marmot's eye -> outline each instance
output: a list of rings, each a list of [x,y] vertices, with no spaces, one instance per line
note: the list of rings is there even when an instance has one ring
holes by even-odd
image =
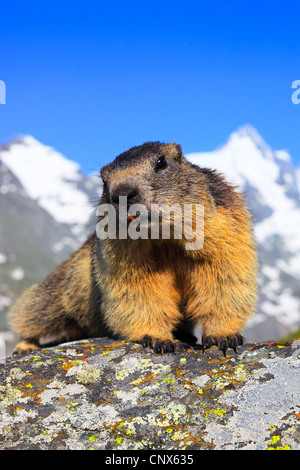
[[[166,168],[167,164],[166,160],[164,156],[162,156],[158,158],[156,162],[156,166],[155,169],[156,171]]]

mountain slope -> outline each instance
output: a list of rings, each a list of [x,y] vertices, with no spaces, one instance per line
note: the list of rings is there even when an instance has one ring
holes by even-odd
[[[257,313],[253,320],[249,322],[248,329],[250,339],[262,340],[268,337],[278,337],[287,333],[300,325],[300,239],[299,235],[300,221],[300,201],[299,182],[295,169],[292,165],[290,156],[284,151],[277,151],[268,146],[252,126],[244,126],[230,136],[227,142],[213,152],[199,153],[193,153],[185,156],[191,161],[200,166],[214,168],[223,173],[230,182],[237,185],[239,189],[246,193],[249,208],[254,215],[255,229],[255,234],[259,249],[260,261],[260,272],[259,281],[261,289]]]
[[[98,195],[98,191],[101,186],[98,178],[88,177],[81,173],[77,164],[70,161],[50,148],[44,146],[30,136],[15,140],[0,148],[0,308],[0,329],[5,327],[7,310],[25,288],[43,279],[76,249],[86,237],[89,218]]]
[[[89,178],[81,172],[78,164],[67,159],[61,154],[50,147],[43,145],[31,136],[24,136],[14,140],[7,145],[0,147],[0,158],[19,180],[30,198],[38,202],[39,206],[45,209],[57,222],[70,225],[76,235],[83,231],[92,210],[91,208],[96,200],[96,195],[99,188],[99,178]]]

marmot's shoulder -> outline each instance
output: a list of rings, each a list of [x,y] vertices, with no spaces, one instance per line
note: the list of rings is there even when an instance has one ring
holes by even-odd
[[[217,170],[199,166],[190,162],[184,157],[185,162],[184,169],[184,173],[188,179],[190,175],[190,184],[196,185],[205,184],[205,188],[211,197],[217,207],[222,207],[228,209],[245,208],[245,203],[244,194],[238,191],[237,186],[230,184],[227,180],[224,174],[223,174]]]

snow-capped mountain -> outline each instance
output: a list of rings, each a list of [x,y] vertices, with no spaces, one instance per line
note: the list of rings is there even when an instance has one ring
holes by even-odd
[[[88,177],[81,172],[77,164],[70,161],[54,150],[41,144],[32,137],[26,136],[15,140],[8,144],[0,147],[0,308],[0,329],[5,327],[5,314],[16,298],[27,287],[42,280],[76,249],[86,237],[89,229],[88,222],[101,188],[101,178]]]
[[[82,173],[78,164],[66,158],[52,148],[44,145],[31,136],[24,136],[14,140],[8,145],[0,146],[0,157],[2,161],[14,174],[20,181],[29,197],[34,200],[51,215],[57,222],[70,225],[77,235],[83,230],[91,213],[91,198],[95,204],[95,196],[100,184],[100,178],[89,178]]]
[[[249,207],[254,216],[255,226],[255,235],[259,247],[260,261],[260,272],[259,281],[261,289],[259,305],[255,316],[248,326],[249,335],[257,340],[278,337],[300,326],[300,239],[299,235],[300,223],[300,184],[299,174],[293,166],[289,154],[285,151],[277,151],[268,146],[255,129],[248,125],[231,134],[227,142],[213,152],[199,153],[193,153],[185,156],[191,161],[199,166],[213,168],[223,173],[229,181],[238,186],[246,195]]]

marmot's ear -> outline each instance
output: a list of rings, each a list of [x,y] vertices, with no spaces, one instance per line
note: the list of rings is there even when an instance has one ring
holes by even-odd
[[[110,168],[110,164],[107,165],[103,167],[102,168],[100,172],[103,182],[106,182],[107,180]]]
[[[166,146],[168,149],[169,154],[172,158],[180,163],[182,160],[183,156],[182,149],[180,145],[175,143],[169,143],[171,144],[167,144]]]

